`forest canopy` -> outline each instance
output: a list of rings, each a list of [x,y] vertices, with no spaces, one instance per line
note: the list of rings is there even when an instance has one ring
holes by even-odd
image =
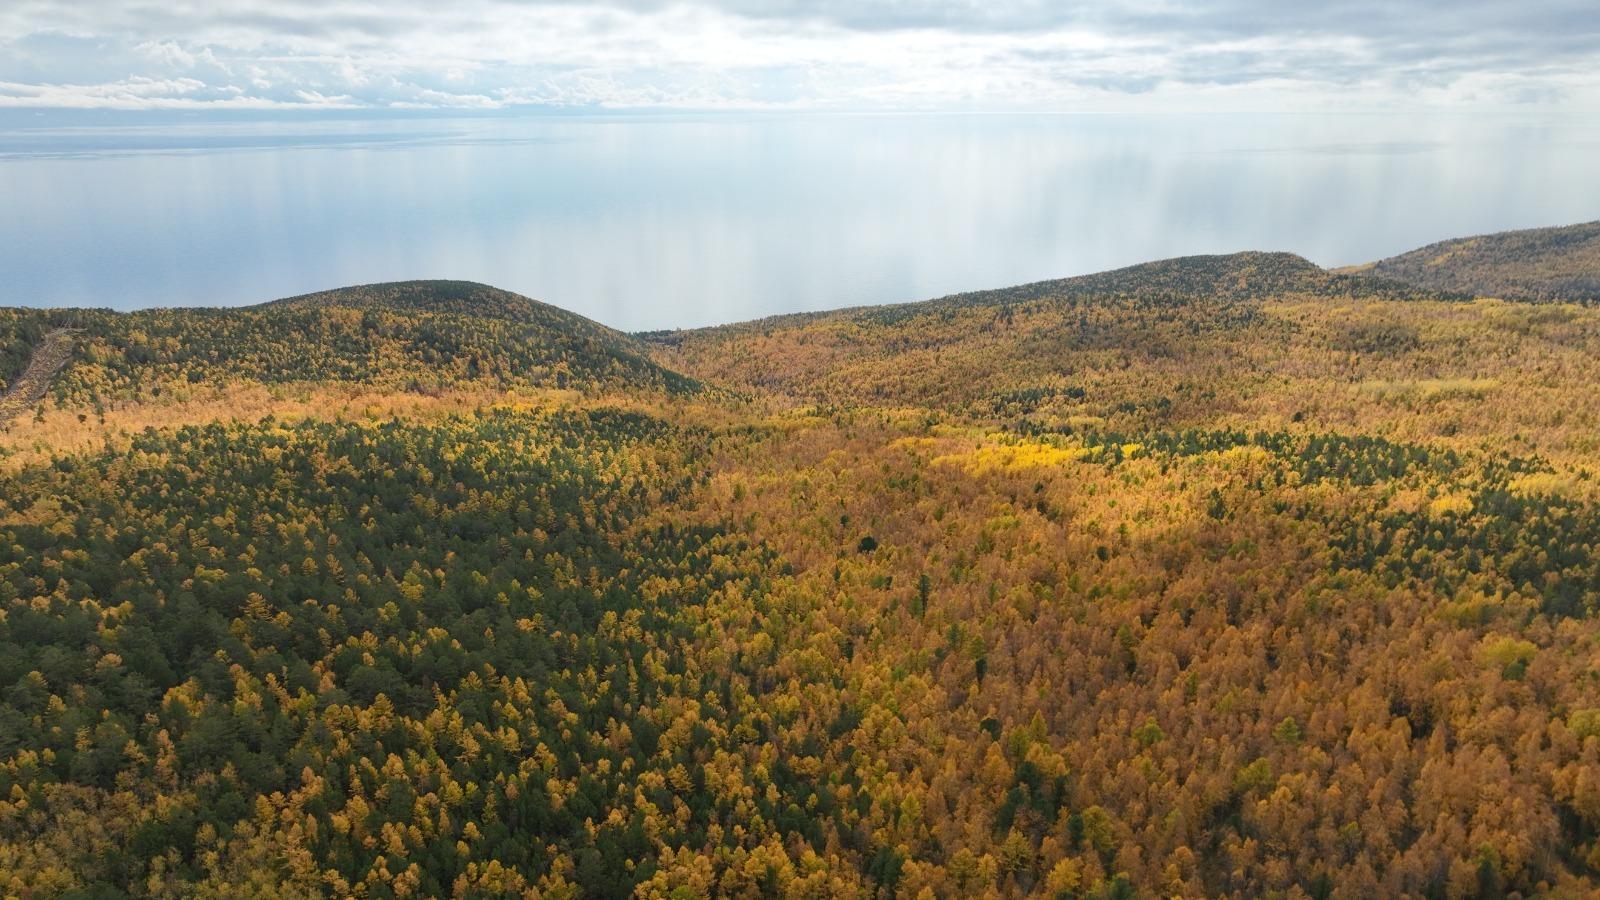
[[[1517,301],[1594,303],[1600,300],[1600,221],[1562,227],[1531,229],[1443,241],[1372,264],[1363,273],[1434,289],[1462,292]]]
[[[1325,271],[1286,253],[1194,258],[917,304],[630,337],[516,295],[455,281],[366,286],[238,310],[0,311],[0,363],[14,380],[49,333],[71,327],[72,358],[43,398],[0,427],[0,887],[13,896],[713,897],[1579,896],[1600,886],[1600,311],[1577,303],[1513,304]]]

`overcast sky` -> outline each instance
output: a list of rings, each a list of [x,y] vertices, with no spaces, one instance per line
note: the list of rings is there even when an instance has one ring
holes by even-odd
[[[1531,108],[1600,114],[1600,3],[1595,0],[1070,0],[816,0],[575,3],[541,0],[7,0],[0,7],[0,106],[158,108],[203,106],[498,107],[525,105],[591,107],[1114,110],[1118,109]]]

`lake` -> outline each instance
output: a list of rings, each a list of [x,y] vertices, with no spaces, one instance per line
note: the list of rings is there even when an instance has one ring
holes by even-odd
[[[514,290],[626,330],[701,326],[794,311],[899,302],[1097,271],[1159,258],[1250,249],[1294,251],[1326,267],[1365,262],[1453,236],[1600,219],[1600,125],[1579,118],[1379,115],[858,115],[789,114],[207,115],[12,111],[0,115],[0,305],[135,307],[245,304],[345,285],[417,278],[467,278]]]

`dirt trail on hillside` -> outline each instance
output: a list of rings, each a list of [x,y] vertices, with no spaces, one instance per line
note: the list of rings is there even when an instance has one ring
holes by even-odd
[[[43,397],[50,385],[52,377],[71,359],[77,329],[59,328],[46,333],[34,351],[25,370],[0,397],[0,425],[10,420]]]

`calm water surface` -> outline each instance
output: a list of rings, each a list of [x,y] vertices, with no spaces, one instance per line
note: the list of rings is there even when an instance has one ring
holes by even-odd
[[[133,307],[242,304],[344,285],[416,278],[466,278],[514,290],[628,330],[699,326],[794,311],[905,301],[1089,272],[1158,258],[1249,249],[1290,250],[1328,267],[1368,261],[1451,236],[1600,219],[1600,125],[1574,119],[1377,116],[581,116],[258,118],[0,113],[0,305]]]

